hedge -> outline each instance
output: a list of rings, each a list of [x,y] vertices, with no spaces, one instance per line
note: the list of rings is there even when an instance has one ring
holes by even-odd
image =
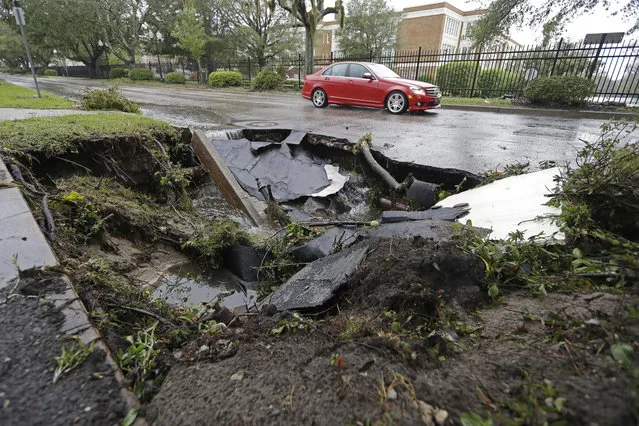
[[[465,95],[470,96],[470,89],[471,89],[476,66],[476,62],[454,62],[440,66],[437,72],[437,85],[444,90],[452,95]]]
[[[253,88],[259,90],[272,90],[277,88],[282,85],[283,80],[282,76],[276,72],[268,71],[260,71],[257,75],[253,80],[252,85]]]
[[[594,82],[582,77],[576,76],[553,76],[538,78],[530,82],[525,89],[524,96],[533,103],[542,104],[576,106],[584,104],[587,98],[593,94],[595,86]]]
[[[129,71],[128,76],[131,80],[152,80],[154,79],[154,75],[152,71],[152,70],[141,68],[136,68]]]
[[[54,69],[48,69],[44,71],[44,76],[58,76],[58,72]]]
[[[487,69],[482,71],[478,78],[476,85],[477,90],[475,93],[479,92],[482,97],[499,97],[518,87],[522,80],[521,74],[498,69]]]
[[[128,77],[128,70],[123,68],[112,68],[109,73],[109,78],[112,79],[124,78]]]
[[[186,79],[184,75],[178,72],[171,72],[166,75],[165,80],[166,84],[184,84],[186,83]]]
[[[219,71],[213,72],[209,75],[209,84],[214,87],[241,86],[243,79],[242,74],[238,72],[226,71]]]

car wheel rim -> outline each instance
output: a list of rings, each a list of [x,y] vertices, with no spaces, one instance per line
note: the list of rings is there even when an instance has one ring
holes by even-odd
[[[396,113],[402,111],[404,107],[405,102],[404,97],[400,94],[397,93],[390,96],[388,102],[388,108],[391,112]]]
[[[320,106],[323,105],[325,97],[323,92],[318,90],[318,91],[315,92],[313,96],[313,101],[316,106]]]

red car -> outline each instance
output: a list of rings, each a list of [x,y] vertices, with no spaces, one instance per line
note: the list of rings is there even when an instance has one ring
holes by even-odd
[[[383,108],[394,114],[400,114],[407,111],[421,111],[440,107],[441,95],[438,87],[428,83],[418,81],[403,79],[389,68],[381,64],[361,62],[340,62],[332,65],[316,73],[306,76],[302,92],[303,97],[312,101],[316,107],[323,108],[330,104],[348,105]]]

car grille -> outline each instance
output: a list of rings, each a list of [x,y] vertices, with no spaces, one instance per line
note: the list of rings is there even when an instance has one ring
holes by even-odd
[[[440,95],[440,91],[439,88],[435,87],[432,87],[427,89],[427,94],[430,96],[436,97]]]

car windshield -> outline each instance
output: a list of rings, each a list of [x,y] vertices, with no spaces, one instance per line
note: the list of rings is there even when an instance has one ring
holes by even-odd
[[[377,76],[377,77],[382,78],[400,78],[400,76],[387,67],[383,65],[379,64],[370,64],[370,67]]]

